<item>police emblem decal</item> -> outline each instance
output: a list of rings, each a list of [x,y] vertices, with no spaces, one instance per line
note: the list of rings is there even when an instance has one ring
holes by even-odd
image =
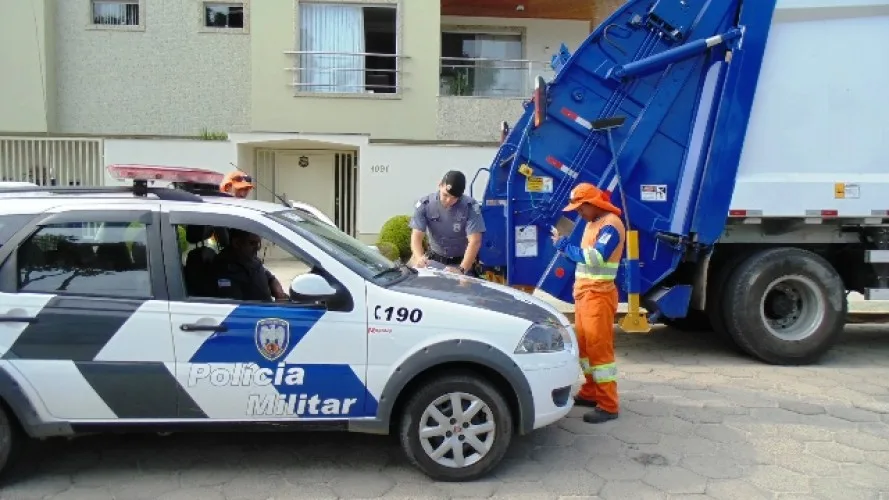
[[[276,361],[284,355],[289,345],[290,337],[290,327],[288,322],[284,320],[276,318],[268,318],[260,320],[256,323],[255,334],[255,344],[260,354],[266,359],[270,361]]]

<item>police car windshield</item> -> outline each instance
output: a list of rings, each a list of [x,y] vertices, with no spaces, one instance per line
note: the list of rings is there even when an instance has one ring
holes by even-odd
[[[397,281],[406,276],[409,271],[404,266],[400,266],[369,246],[348,235],[337,228],[320,220],[309,213],[296,209],[289,209],[268,214],[269,217],[301,234],[326,250],[339,260],[367,279],[382,284],[387,284]]]

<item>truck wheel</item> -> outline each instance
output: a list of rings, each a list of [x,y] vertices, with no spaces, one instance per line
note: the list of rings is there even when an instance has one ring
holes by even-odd
[[[727,293],[725,285],[739,265],[749,256],[744,253],[736,253],[729,258],[716,269],[714,274],[708,278],[708,284],[706,308],[712,329],[720,340],[729,344],[738,351],[743,351],[729,332],[725,316],[723,312]]]
[[[513,431],[513,420],[509,406],[494,386],[485,380],[473,375],[451,375],[436,379],[422,387],[409,401],[405,407],[401,420],[400,439],[403,449],[409,461],[434,480],[443,481],[470,481],[486,475],[501,461],[509,446]]]
[[[838,273],[825,259],[811,252],[795,248],[778,248],[761,251],[753,255],[739,266],[728,281],[723,310],[729,332],[742,349],[763,361],[773,364],[796,365],[812,363],[822,356],[834,343],[844,328],[847,308],[844,285]]]

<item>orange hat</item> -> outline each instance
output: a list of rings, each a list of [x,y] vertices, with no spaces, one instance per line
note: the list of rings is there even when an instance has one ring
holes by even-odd
[[[580,183],[571,190],[569,203],[562,211],[572,211],[577,209],[584,203],[588,203],[601,209],[612,213],[618,216],[622,215],[622,211],[610,202],[610,195],[591,184],[587,183]]]
[[[220,190],[224,192],[233,192],[242,189],[254,189],[253,178],[242,171],[236,170],[225,175],[223,180],[220,185]]]

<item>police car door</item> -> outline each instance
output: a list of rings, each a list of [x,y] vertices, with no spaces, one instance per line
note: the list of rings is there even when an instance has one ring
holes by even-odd
[[[84,205],[39,215],[0,248],[0,365],[8,365],[23,376],[51,416],[63,420],[104,422],[128,419],[172,419],[177,417],[178,389],[172,370],[174,360],[159,231],[159,209],[153,204],[116,206]]]
[[[164,250],[170,284],[172,333],[176,348],[177,378],[196,407],[182,408],[183,416],[230,420],[337,420],[375,415],[376,407],[365,388],[367,346],[364,280],[283,226],[254,211],[255,216],[242,210],[224,214],[228,207],[214,204],[212,213],[174,210],[164,216]],[[174,226],[200,225],[214,228],[220,248],[228,245],[225,229],[238,229],[259,235],[267,245],[270,241],[280,247],[278,251],[307,259],[312,272],[323,275],[339,292],[337,299],[322,305],[294,302],[249,302],[192,295],[182,280],[182,266]],[[264,265],[275,274],[286,293],[293,276],[267,259]]]

